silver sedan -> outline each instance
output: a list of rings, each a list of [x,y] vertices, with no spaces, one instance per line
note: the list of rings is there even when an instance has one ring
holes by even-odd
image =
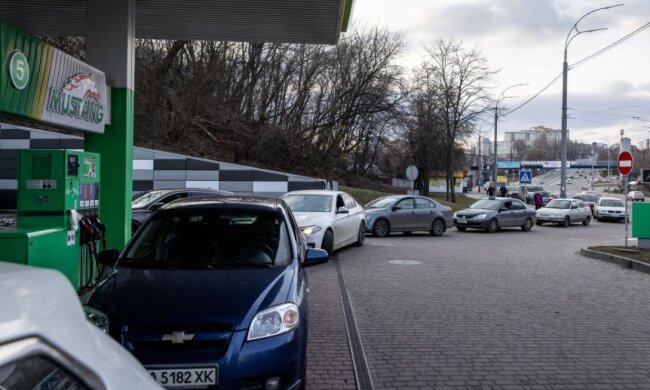
[[[438,236],[442,235],[448,227],[453,226],[452,213],[451,209],[427,197],[407,195],[396,195],[378,198],[365,205],[366,213],[366,231],[378,237],[388,236],[392,232],[402,232],[407,235],[415,231],[429,231],[431,235]]]

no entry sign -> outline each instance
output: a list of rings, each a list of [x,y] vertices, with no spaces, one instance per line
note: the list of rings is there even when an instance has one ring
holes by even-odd
[[[621,176],[628,176],[631,172],[633,167],[634,161],[633,156],[628,151],[624,151],[619,154],[618,159],[618,168]]]

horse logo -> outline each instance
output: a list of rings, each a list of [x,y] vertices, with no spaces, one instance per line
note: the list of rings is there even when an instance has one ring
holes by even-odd
[[[70,77],[69,77],[63,87],[66,93],[83,100],[90,98],[96,101],[100,101],[101,95],[96,83],[94,74],[78,73]]]

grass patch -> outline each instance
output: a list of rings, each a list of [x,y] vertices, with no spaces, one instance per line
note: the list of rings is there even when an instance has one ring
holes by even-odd
[[[339,186],[339,189],[349,194],[357,200],[360,204],[364,205],[373,200],[380,197],[390,195],[404,195],[406,191],[398,192],[385,192],[352,187]],[[454,212],[466,208],[477,200],[468,197],[463,194],[456,194],[456,204],[445,200],[445,194],[434,193],[429,196],[430,198],[435,200],[444,205],[451,207]]]
[[[616,255],[640,261],[650,264],[650,249],[640,249],[637,247],[630,247],[626,248],[621,246],[595,246],[587,248],[590,250]]]

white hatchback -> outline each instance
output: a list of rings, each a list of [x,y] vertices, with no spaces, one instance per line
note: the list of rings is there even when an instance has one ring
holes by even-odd
[[[325,190],[304,190],[289,192],[281,197],[287,204],[291,210],[306,240],[309,247],[325,249],[331,256],[333,251],[351,244],[363,245],[365,241],[365,210],[354,198],[345,192]]]
[[[162,389],[137,360],[125,349],[87,319],[80,301],[68,280],[58,271],[0,262],[0,389]]]

